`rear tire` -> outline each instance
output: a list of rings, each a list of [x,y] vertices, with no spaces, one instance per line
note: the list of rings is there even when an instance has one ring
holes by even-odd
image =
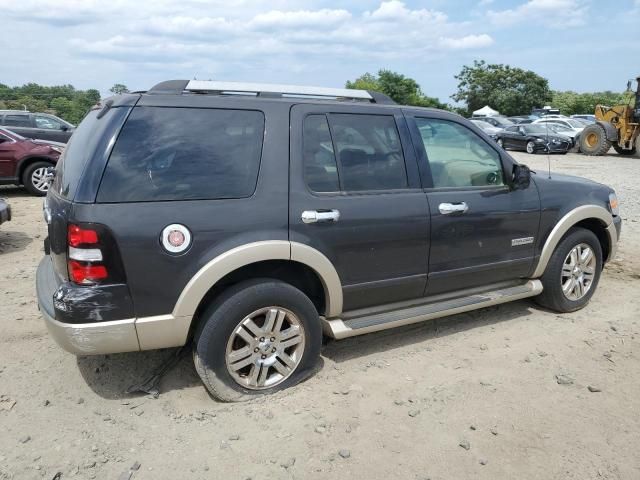
[[[586,155],[593,156],[599,156],[604,155],[608,152],[612,145],[611,141],[606,138],[606,131],[600,124],[592,124],[585,127],[580,136],[580,151]]]
[[[526,152],[530,154],[534,154],[535,152],[535,144],[533,141],[529,141],[526,145]]]
[[[602,252],[600,242],[594,233],[587,229],[574,227],[567,234],[557,246],[551,257],[544,273],[540,279],[543,285],[543,292],[535,298],[536,302],[542,306],[561,313],[573,312],[582,308],[589,302],[597,287],[602,269]],[[578,283],[582,284],[581,291]],[[581,253],[583,258],[579,258]]]
[[[43,161],[36,161],[25,169],[22,176],[22,182],[26,190],[30,193],[37,196],[45,196],[49,188],[49,182],[46,177],[47,169],[53,166],[51,163]]]
[[[620,147],[617,143],[613,143],[613,147],[616,152],[621,155],[628,156],[636,155],[637,149],[635,145],[631,150],[625,150]]]
[[[228,289],[204,311],[194,342],[194,363],[203,383],[213,397],[225,402],[242,401],[290,387],[309,377],[313,372],[318,360],[322,341],[322,331],[318,313],[310,299],[298,289],[287,283],[270,279],[259,279],[241,283]]]

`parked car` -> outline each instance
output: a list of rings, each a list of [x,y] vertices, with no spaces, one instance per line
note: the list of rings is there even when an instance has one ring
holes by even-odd
[[[486,134],[495,139],[497,134],[503,129],[496,127],[491,124],[480,119],[471,119],[471,122],[483,130]]]
[[[512,149],[525,151],[531,154],[539,152],[554,153],[566,153],[573,145],[571,139],[565,136],[555,134],[543,125],[534,123],[527,125],[516,125],[505,128],[498,136],[497,141],[498,145],[506,149]]]
[[[571,139],[572,143],[572,146],[576,147],[579,143],[579,138],[582,132],[577,132],[572,128],[560,124],[549,122],[542,124],[548,127],[551,132],[560,136],[564,136]]]
[[[473,120],[481,120],[486,122],[498,128],[504,128],[515,123],[502,116],[491,116],[489,117],[483,117],[473,118]]]
[[[550,125],[560,125],[572,130],[576,135],[581,133],[584,128],[585,128],[585,124],[577,120],[568,118],[546,118],[546,117],[534,121],[533,124],[537,124],[544,125],[548,123]]]
[[[47,170],[56,164],[63,149],[56,145],[37,143],[14,133],[4,128],[0,128],[0,185],[5,184],[23,185],[30,193],[43,197],[47,192],[49,185]]]
[[[537,175],[515,160],[471,122],[447,111],[398,105],[378,92],[278,85],[179,80],[160,83],[145,93],[117,95],[85,117],[67,148],[45,201],[48,236],[36,277],[38,304],[51,334],[62,347],[80,356],[193,345],[195,367],[212,395],[226,401],[243,400],[292,386],[311,374],[319,356],[323,333],[338,340],[528,297],[557,312],[572,312],[585,306],[596,289],[604,263],[614,258],[621,225],[615,192],[607,186],[576,177]]]
[[[64,120],[52,115],[44,113],[34,113],[16,110],[0,110],[0,127],[3,127],[27,138],[55,141],[65,143],[69,140],[75,128],[75,126]]]
[[[528,122],[531,120],[529,116],[512,116],[506,118],[509,120],[514,124],[519,124],[524,122]]]
[[[594,123],[596,122],[596,118],[595,115],[591,114],[577,114],[575,115],[571,115],[570,119],[571,118],[583,121],[585,121],[589,124]]]
[[[11,210],[10,206],[4,199],[0,198],[0,224],[11,220]]]

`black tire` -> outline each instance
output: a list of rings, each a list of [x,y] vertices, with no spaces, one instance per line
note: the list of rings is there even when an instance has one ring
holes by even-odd
[[[194,340],[194,361],[197,371],[206,387],[214,398],[227,402],[244,401],[290,387],[311,376],[318,361],[322,342],[322,330],[317,310],[309,298],[301,291],[289,284],[274,279],[258,279],[241,283],[229,288],[203,312]],[[247,388],[235,380],[227,368],[226,358],[227,344],[241,321],[253,312],[268,306],[281,307],[293,313],[301,323],[304,337],[304,348],[299,362],[291,374],[282,381],[272,387],[259,390]]]
[[[625,150],[620,147],[617,143],[613,143],[612,145],[614,149],[618,154],[626,156],[631,156],[636,154],[637,150],[637,149],[635,145],[631,150]]]
[[[574,226],[565,236],[557,246],[551,257],[544,273],[540,280],[543,285],[543,292],[535,298],[536,302],[542,306],[561,313],[573,312],[584,307],[590,300],[597,288],[602,269],[602,250],[599,240],[592,231]],[[570,300],[562,291],[562,270],[565,260],[573,248],[581,244],[586,244],[593,250],[595,257],[595,272],[589,289],[583,297],[577,300]]]
[[[599,156],[604,155],[608,152],[612,145],[610,141],[607,138],[605,129],[597,123],[586,126],[580,134],[580,149],[581,153],[591,156]]]
[[[38,196],[45,196],[48,190],[48,186],[44,189],[39,188],[36,180],[34,177],[34,173],[43,171],[41,169],[47,169],[53,165],[52,163],[44,161],[36,161],[27,167],[24,171],[22,177],[22,183],[27,191],[33,195]]]

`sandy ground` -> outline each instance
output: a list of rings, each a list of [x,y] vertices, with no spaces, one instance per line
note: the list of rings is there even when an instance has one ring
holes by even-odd
[[[44,478],[99,478],[169,479],[184,478],[262,479],[326,478],[417,479],[640,479],[640,222],[640,160],[615,156],[592,158],[573,154],[552,157],[552,170],[582,175],[612,185],[618,192],[625,221],[619,255],[606,269],[594,300],[582,311],[565,316],[541,310],[527,300],[404,328],[326,344],[319,373],[303,384],[284,393],[242,404],[221,404],[209,399],[187,355],[162,380],[160,397],[124,394],[127,387],[146,378],[172,351],[77,358],[59,349],[47,334],[34,300],[34,277],[45,233],[39,200],[14,187],[0,187],[0,196],[7,197],[14,209],[14,220],[0,227],[0,480]],[[514,154],[539,172],[546,170],[547,157]],[[559,384],[556,375],[569,377],[569,384]]]

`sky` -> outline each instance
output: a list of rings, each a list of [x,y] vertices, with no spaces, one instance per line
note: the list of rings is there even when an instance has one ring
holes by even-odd
[[[0,72],[0,82],[11,86],[34,82],[46,85],[71,84],[80,89],[96,88],[106,96],[111,85],[122,82],[132,90],[145,90],[166,79],[190,79],[268,82],[338,87],[364,73],[387,68],[417,79],[424,93],[450,103],[458,82],[453,77],[476,58],[532,70],[548,79],[552,89],[578,91],[623,90],[627,80],[640,75],[638,32],[640,28],[640,0],[359,0],[345,3],[333,0],[0,0],[0,44],[4,58]]]

